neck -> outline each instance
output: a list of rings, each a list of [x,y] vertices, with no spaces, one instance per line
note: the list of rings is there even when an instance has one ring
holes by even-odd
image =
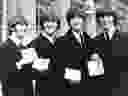
[[[80,31],[80,29],[72,29],[73,32],[79,33]]]
[[[81,31],[76,30],[72,30],[72,32],[77,34],[80,35]]]

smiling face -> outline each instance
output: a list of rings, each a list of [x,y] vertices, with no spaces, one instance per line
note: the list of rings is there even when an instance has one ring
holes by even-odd
[[[105,28],[109,28],[113,26],[114,26],[114,20],[113,16],[105,16],[104,19],[104,23],[105,27],[104,25]]]
[[[52,34],[56,31],[58,24],[57,26],[57,22],[53,21],[55,22],[51,21],[48,21],[44,23],[44,30],[47,34],[51,35]]]
[[[26,26],[25,25],[17,24],[15,28],[16,30],[16,35],[18,39],[23,39],[24,37],[24,33],[26,29]]]
[[[77,16],[73,18],[72,18],[70,22],[71,26],[73,30],[80,30],[82,28],[83,20],[83,19]]]
[[[103,28],[109,30],[112,28],[115,28],[114,21],[114,17],[112,16],[103,16],[105,17],[101,17],[100,20]]]

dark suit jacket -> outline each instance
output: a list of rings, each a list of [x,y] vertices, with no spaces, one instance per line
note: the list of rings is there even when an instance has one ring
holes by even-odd
[[[48,39],[43,36],[40,35],[40,36],[36,38],[36,39],[32,41],[33,43],[32,42],[33,47],[42,48],[55,48],[55,45],[51,44],[51,43]]]
[[[106,33],[101,33],[101,34],[96,36],[94,39],[97,40],[109,40],[109,38],[106,34],[108,33],[104,34]],[[119,32],[115,32],[112,37],[111,40],[119,40],[120,39],[120,35]],[[106,39],[105,37],[106,36]]]
[[[17,50],[18,46],[16,46],[16,45],[12,40],[8,39],[7,41],[0,46],[2,48],[16,48]]]
[[[15,58],[16,54],[16,50],[19,48],[17,47],[16,46],[11,40],[7,40],[7,42],[2,44],[0,47],[0,54],[1,52],[0,58],[3,58],[1,59],[0,70],[1,71],[0,74],[1,75],[0,79],[4,79],[2,78],[7,79],[8,73],[8,72],[12,71],[10,72],[15,71],[16,67],[16,56]]]
[[[102,33],[98,35],[93,39],[96,40],[105,40],[104,33]]]
[[[57,39],[57,48],[61,48],[59,47],[63,48],[61,47],[66,48],[86,48],[87,39],[88,40],[92,39],[86,34],[88,33],[84,32],[83,33],[83,43],[81,44],[79,43],[73,34],[71,28],[66,34],[66,35]]]
[[[34,68],[35,74],[39,75],[34,77],[36,78],[35,79],[39,78],[42,79],[47,78],[48,77],[48,73],[50,73],[54,71],[55,71],[55,66],[56,58],[55,57],[56,53],[55,49],[56,51],[56,46],[52,44],[50,43],[52,42],[48,42],[50,41],[46,38],[40,35],[39,37],[32,41],[32,47],[36,49],[37,54],[39,58],[48,59],[49,58],[50,59],[50,63],[48,67],[48,70],[46,71],[41,72],[35,69]]]
[[[63,37],[57,38],[56,43],[56,48],[59,52],[60,49],[59,55],[58,53],[59,57],[57,59],[57,62],[61,62],[64,63],[63,67],[68,64],[71,64],[71,66],[80,66],[79,63],[80,65],[80,60],[81,56],[86,55],[87,55],[87,50],[85,46],[86,46],[86,41],[90,39],[89,36],[84,32],[83,34],[85,35],[83,35],[85,43],[81,44],[78,42],[73,34],[71,28]],[[60,68],[62,68],[61,66]],[[59,58],[59,61],[58,59]]]
[[[31,44],[25,47],[21,46],[16,46],[16,45],[12,40],[8,39],[7,42],[2,45],[1,46],[1,50],[0,50],[3,54],[0,55],[2,59],[1,58],[1,62],[2,62],[4,63],[0,65],[3,67],[0,67],[0,68],[4,70],[0,70],[1,71],[3,72],[0,72],[1,73],[5,74],[7,78],[8,73],[7,75],[7,73],[11,71],[12,72],[16,72],[17,70],[16,62],[20,61],[22,58],[22,56],[20,52],[21,49],[25,49],[29,48]],[[26,64],[28,65],[23,65],[23,69],[26,69],[24,70],[25,71],[27,72],[28,70],[26,71],[27,68],[28,69],[32,68],[31,67],[31,64]],[[11,77],[10,75],[9,77]],[[30,71],[31,73],[31,70]]]
[[[87,54],[87,50],[85,46],[86,43],[85,43],[82,45],[77,41],[73,34],[71,28],[63,37],[57,38],[56,43],[56,48],[57,50],[61,50],[62,51],[58,53],[61,53],[57,55],[59,55],[57,58],[57,66],[59,73],[57,77],[61,77],[65,74],[63,74],[64,70],[65,67],[69,67],[79,69],[81,69],[82,64],[81,63],[83,54],[85,57]],[[84,32],[83,34],[84,40],[85,42],[90,39],[88,35]]]
[[[36,38],[36,39],[32,41],[32,47],[35,48],[39,56],[48,56],[51,55],[49,56],[55,55],[55,51],[54,51],[56,48],[56,44],[51,44],[51,42],[46,38],[40,35],[40,36]]]
[[[112,40],[120,40],[120,35],[118,31],[114,33],[111,39]]]

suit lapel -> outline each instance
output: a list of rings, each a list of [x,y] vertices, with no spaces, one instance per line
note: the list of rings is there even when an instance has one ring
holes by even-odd
[[[115,40],[119,38],[119,36],[118,32],[114,32],[112,35],[112,37],[108,36],[108,39],[106,40]],[[107,33],[107,35],[108,35],[108,34]]]
[[[80,47],[81,49],[82,47],[82,36],[78,37],[80,38],[75,37],[75,36],[72,31],[72,40],[74,41],[75,45]]]
[[[21,46],[16,46],[16,45],[12,40],[8,39],[7,42],[7,47],[12,48],[14,48],[19,49],[20,47]]]
[[[107,36],[106,38],[104,33],[101,33],[97,35],[94,39],[95,40],[103,40],[107,39]]]
[[[103,33],[105,34],[105,38],[106,40],[110,40],[110,37],[108,33],[107,32]]]
[[[115,32],[112,37],[112,41],[113,40],[119,39],[119,35],[118,32]]]
[[[40,44],[43,48],[54,48],[56,46],[54,44],[49,41],[46,37],[42,36],[41,36],[40,40]],[[43,47],[43,46],[44,46],[45,47]]]

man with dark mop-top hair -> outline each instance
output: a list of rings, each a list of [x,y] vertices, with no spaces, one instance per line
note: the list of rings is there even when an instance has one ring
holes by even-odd
[[[71,8],[67,11],[66,18],[67,22],[69,26],[69,30],[67,31],[65,35],[59,38],[58,38],[60,42],[58,45],[60,44],[61,45],[57,47],[73,48],[86,48],[87,40],[91,39],[88,33],[87,32],[83,32],[84,23],[86,22],[87,14],[82,11],[79,10],[75,8]]]
[[[102,26],[103,32],[94,38],[97,38],[95,39],[104,40],[102,39],[107,40],[119,40],[120,38],[119,30],[118,26],[119,28],[117,20],[118,18],[117,19],[117,14],[113,11],[103,11],[105,12],[101,11],[97,11],[96,14],[96,18],[97,22],[100,26],[101,28]]]
[[[24,32],[27,25],[27,23],[24,18],[18,17],[13,17],[15,18],[11,18],[11,19],[8,23],[8,40],[0,46],[1,48],[1,50],[0,50],[2,54],[3,55],[0,55],[2,59],[3,64],[1,64],[1,68],[0,66],[2,72],[0,72],[0,73],[4,74],[5,72],[5,75],[0,75],[3,77],[5,77],[7,74],[6,75],[7,71],[11,71],[13,68],[13,71],[16,70],[16,61],[19,61],[21,58],[22,57],[18,55],[19,53],[19,51],[22,47],[22,41],[24,37]]]
[[[56,40],[56,36],[57,32],[60,28],[60,21],[58,17],[56,16],[51,16],[47,15],[49,16],[40,16],[39,18],[39,22],[37,23],[41,24],[38,26],[40,26],[40,30],[38,30],[40,34],[38,38],[33,41],[33,45],[34,47],[43,48],[55,48],[56,46],[55,47]]]

